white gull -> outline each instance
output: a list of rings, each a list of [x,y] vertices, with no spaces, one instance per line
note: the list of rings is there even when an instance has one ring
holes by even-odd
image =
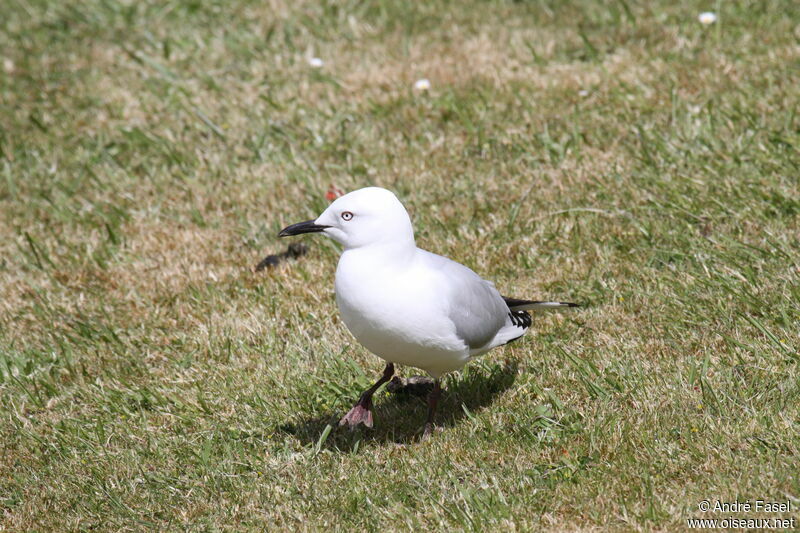
[[[392,378],[395,363],[421,368],[434,378],[434,386],[428,398],[428,416],[424,431],[426,436],[432,431],[437,402],[441,392],[440,379],[443,374],[462,368],[471,358],[522,337],[532,323],[527,311],[575,307],[573,303],[524,300],[503,297],[493,285],[465,266],[417,247],[410,218],[405,208],[392,192],[378,187],[367,187],[339,197],[318,218],[289,226],[280,232],[280,237],[320,231],[344,246],[337,268],[335,282],[336,300],[344,323],[359,342],[387,362],[383,375],[372,387],[363,393],[353,408],[341,419],[340,424],[353,428],[362,423],[372,428],[372,396],[379,387]]]

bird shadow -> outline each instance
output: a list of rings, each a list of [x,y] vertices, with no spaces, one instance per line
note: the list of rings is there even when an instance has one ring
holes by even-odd
[[[409,394],[397,393],[390,394],[377,393],[373,407],[374,427],[370,429],[362,426],[355,430],[338,426],[338,421],[345,411],[310,417],[281,425],[279,430],[293,436],[305,445],[315,445],[322,449],[334,451],[351,451],[358,446],[369,443],[384,443],[407,444],[420,440],[427,412],[427,398]],[[500,364],[471,366],[458,377],[449,377],[444,385],[436,417],[436,425],[443,430],[456,425],[465,417],[469,416],[492,404],[496,397],[512,386],[517,376],[518,364],[514,361],[506,361]]]

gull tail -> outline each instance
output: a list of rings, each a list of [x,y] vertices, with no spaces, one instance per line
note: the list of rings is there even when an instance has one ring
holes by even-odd
[[[551,310],[563,308],[570,308],[579,307],[579,304],[567,302],[543,301],[535,301],[503,297],[504,300],[509,309],[513,311],[532,311]]]
[[[534,301],[503,297],[508,309],[508,321],[505,327],[501,328],[488,347],[490,348],[494,347],[512,342],[523,336],[527,330],[532,324],[532,319],[528,311],[532,311],[549,310],[562,308],[579,307],[578,304],[566,302],[538,301]],[[485,352],[487,349],[482,349],[470,354],[475,355]]]

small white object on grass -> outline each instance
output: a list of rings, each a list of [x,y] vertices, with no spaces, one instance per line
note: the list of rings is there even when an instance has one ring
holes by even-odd
[[[324,66],[324,62],[321,58],[317,57],[310,57],[308,60],[309,67],[310,66],[314,68],[320,68]]]
[[[414,89],[420,91],[426,91],[430,89],[431,85],[430,81],[426,78],[424,78],[417,80],[414,84]]]
[[[435,411],[440,391],[440,376],[461,368],[471,359],[492,349],[520,338],[531,325],[530,311],[576,307],[573,303],[525,300],[503,297],[493,285],[465,266],[417,247],[410,218],[405,208],[393,193],[383,188],[367,187],[339,197],[318,218],[288,226],[280,232],[279,237],[320,232],[343,244],[344,248],[337,267],[335,281],[336,300],[344,323],[359,342],[387,362],[383,375],[374,386],[363,393],[354,407],[339,423],[353,428],[362,423],[372,427],[371,403],[373,393],[393,376],[395,363],[423,369],[434,378],[434,388],[430,395],[425,434],[432,432]]]
[[[698,17],[699,22],[704,25],[711,25],[717,21],[717,15],[713,12],[701,12]]]

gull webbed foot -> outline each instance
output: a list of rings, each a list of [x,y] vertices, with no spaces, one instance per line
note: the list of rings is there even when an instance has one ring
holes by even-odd
[[[363,424],[369,428],[373,428],[373,418],[370,406],[364,406],[358,403],[339,421],[339,425],[342,426],[346,425],[353,431],[359,424]]]
[[[372,404],[372,396],[383,384],[390,380],[394,373],[394,364],[388,363],[385,368],[382,376],[375,384],[362,394],[355,406],[339,421],[340,426],[348,425],[352,431],[360,424],[364,424],[368,428],[373,428],[373,418],[371,410]]]

